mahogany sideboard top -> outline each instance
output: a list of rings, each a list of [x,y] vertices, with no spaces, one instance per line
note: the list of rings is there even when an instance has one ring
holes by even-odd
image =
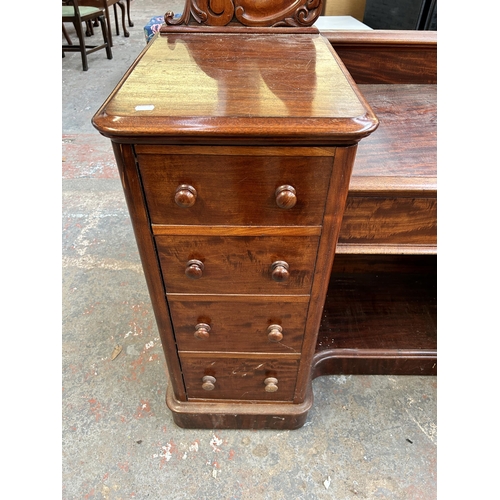
[[[331,146],[337,144],[354,144],[374,130],[379,124],[370,107],[352,84],[349,74],[341,70],[342,65],[326,39],[318,34],[246,33],[188,33],[168,33],[156,38],[134,64],[115,91],[94,118],[94,123],[101,133],[118,142],[177,144],[239,144],[279,145],[283,144]]]

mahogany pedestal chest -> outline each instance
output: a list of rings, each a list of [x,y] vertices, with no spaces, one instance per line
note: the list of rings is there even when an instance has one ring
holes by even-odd
[[[312,402],[312,377],[344,370],[332,353],[331,323],[342,323],[342,314],[329,312],[352,297],[352,279],[359,270],[359,257],[340,255],[339,274],[332,270],[358,145],[378,127],[378,120],[328,40],[313,30],[231,32],[222,30],[185,31],[159,33],[150,43],[93,118],[96,129],[111,138],[168,366],[167,404],[179,426],[190,428],[250,428],[293,429],[303,425]],[[381,263],[398,275],[397,261]],[[351,218],[356,219],[356,203],[350,204]],[[317,351],[319,344],[326,344],[325,354]],[[403,263],[405,270],[419,265]],[[353,235],[347,231],[345,246]]]

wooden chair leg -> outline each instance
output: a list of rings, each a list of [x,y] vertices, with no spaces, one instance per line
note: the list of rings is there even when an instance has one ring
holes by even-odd
[[[68,45],[72,45],[72,41],[68,34],[63,22],[62,27],[62,29],[63,35],[65,39],[68,44]]]
[[[128,26],[133,28],[134,24],[131,20],[130,13],[130,8],[131,0],[126,0],[126,8],[127,10]]]
[[[125,17],[125,6],[121,0],[118,1],[118,2],[113,5],[114,9],[115,16],[115,20],[118,27],[118,21],[117,17],[116,4],[117,6],[117,3],[121,10],[122,25],[125,37],[129,37],[129,33],[126,28]],[[117,31],[118,33],[118,28]]]
[[[88,69],[87,55],[86,51],[85,42],[85,37],[83,31],[82,24],[80,23],[74,23],[75,29],[77,33],[80,45],[80,49],[82,61],[83,71],[87,71]]]
[[[93,25],[92,21],[86,21],[85,23],[86,29],[85,34],[88,38],[89,37],[94,35]]]
[[[113,8],[115,23],[116,35],[119,36],[119,26],[117,12],[116,4],[117,3],[113,4]]]
[[[112,54],[111,47],[109,42],[108,35],[107,27],[105,21],[105,17],[103,16],[99,16],[99,21],[101,26],[101,30],[103,35],[104,43],[106,44],[106,48],[105,48],[107,56],[108,59],[112,59]]]
[[[109,42],[110,47],[113,47],[112,31],[111,26],[109,11],[109,8],[106,1],[105,4],[105,14],[107,29],[107,35]]]

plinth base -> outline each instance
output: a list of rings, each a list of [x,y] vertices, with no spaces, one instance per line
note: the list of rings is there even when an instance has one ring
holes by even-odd
[[[169,383],[167,389],[166,402],[173,415],[174,421],[179,427],[189,429],[252,429],[293,430],[303,426],[313,402],[312,387],[308,389],[305,400],[301,404],[246,402],[239,403],[203,402],[181,402],[176,399]]]

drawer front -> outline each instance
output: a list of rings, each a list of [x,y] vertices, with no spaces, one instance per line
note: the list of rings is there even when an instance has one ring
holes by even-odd
[[[138,161],[150,216],[153,224],[214,225],[321,225],[327,194],[327,188],[332,166],[332,157],[226,156],[176,155],[138,154]],[[276,193],[279,187],[291,186],[296,194],[287,188]],[[287,207],[282,209],[277,202]]]
[[[280,357],[271,359],[247,358],[217,358],[215,353],[213,356],[199,357],[192,356],[186,357],[181,356],[181,360],[188,399],[217,399],[250,400],[292,401],[298,369],[299,360]]]
[[[177,345],[180,351],[219,351],[230,352],[247,351],[277,353],[300,353],[308,305],[307,299],[290,301],[278,300],[274,297],[250,296],[229,298],[220,296],[183,299],[183,296],[169,297],[170,312],[172,317]]]
[[[348,196],[346,207],[339,237],[339,243],[388,244],[406,244],[437,245],[437,200],[433,198],[398,198],[359,196]]]
[[[156,242],[167,293],[240,294],[266,294],[270,295],[309,294],[314,270],[319,237],[311,236],[278,237],[274,236],[254,237],[245,236],[237,237],[222,237],[156,236]]]

